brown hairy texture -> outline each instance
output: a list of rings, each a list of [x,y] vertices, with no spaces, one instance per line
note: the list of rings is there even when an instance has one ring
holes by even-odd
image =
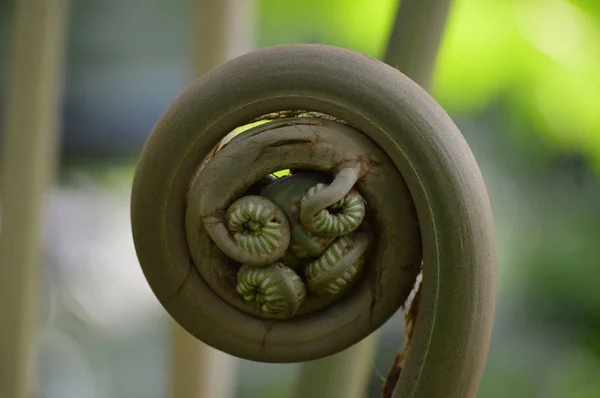
[[[382,391],[382,398],[391,398],[398,382],[407,356],[410,348],[410,343],[412,339],[415,324],[417,319],[419,306],[421,295],[421,286],[422,282],[420,282],[416,293],[411,303],[408,311],[405,315],[405,327],[406,331],[405,338],[405,344],[404,348],[399,350],[395,357],[392,367],[389,372],[384,384]]]

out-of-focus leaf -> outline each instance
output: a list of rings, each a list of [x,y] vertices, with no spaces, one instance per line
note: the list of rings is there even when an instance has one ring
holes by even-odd
[[[398,4],[396,0],[331,0],[327,1],[313,0],[308,0],[301,2],[288,2],[277,0],[262,0],[261,5],[261,25],[262,29],[261,46],[268,46],[291,43],[321,43],[345,47],[377,57],[382,53],[387,42],[387,37]]]
[[[444,106],[452,112],[469,113],[480,111],[494,104],[500,97],[509,102],[512,112],[527,115],[526,122],[545,140],[556,149],[582,152],[600,171],[600,49],[600,16],[587,13],[565,0],[457,0],[439,58],[435,94]]]
[[[502,103],[509,112],[506,116],[521,121],[515,127],[514,135],[535,134],[555,150],[581,152],[600,172],[600,48],[600,1],[590,0],[455,0],[438,61],[434,94],[446,109],[455,114],[473,114]],[[382,55],[397,5],[395,0],[332,0],[327,2],[308,0],[301,4],[271,0],[263,0],[262,5],[262,46],[299,42],[318,42],[346,47],[375,56]]]

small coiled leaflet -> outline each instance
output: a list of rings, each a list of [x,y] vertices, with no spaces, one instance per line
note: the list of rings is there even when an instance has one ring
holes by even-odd
[[[270,253],[280,245],[284,234],[289,234],[283,224],[275,219],[274,214],[277,210],[275,205],[261,199],[257,196],[247,196],[239,199],[230,206],[227,213],[229,229],[233,232],[233,237],[237,244],[250,254],[257,255],[262,255]]]
[[[306,229],[321,236],[341,236],[352,232],[361,224],[365,211],[364,200],[353,188],[358,179],[360,171],[359,167],[348,167],[340,171],[330,185],[318,184],[309,190],[300,202],[300,219]]]
[[[360,274],[364,266],[365,260],[365,254],[368,248],[370,242],[369,235],[363,232],[359,232],[354,234],[342,236],[335,241],[323,254],[320,258],[312,262],[305,270],[305,274],[308,284],[309,291],[318,295],[337,295],[347,290],[357,278]]]
[[[211,236],[217,245],[231,258],[243,264],[254,266],[265,266],[274,262],[283,256],[289,245],[290,237],[290,229],[288,221],[281,209],[268,199],[258,196],[245,196],[235,201],[229,208],[226,215],[227,221],[227,229],[224,225],[212,232]]]
[[[362,196],[356,191],[352,190],[339,201],[328,207],[320,211],[314,216],[312,224],[312,232],[321,236],[340,236],[349,234],[358,228],[365,216],[365,202]],[[306,197],[308,198],[327,187],[325,184],[317,184],[307,192]]]
[[[251,267],[246,265],[241,267],[238,273],[236,289],[243,297],[247,301],[253,302],[257,304],[258,315],[265,318],[283,319],[288,318],[294,315],[306,297],[306,289],[300,277],[290,268],[278,262],[264,267]]]

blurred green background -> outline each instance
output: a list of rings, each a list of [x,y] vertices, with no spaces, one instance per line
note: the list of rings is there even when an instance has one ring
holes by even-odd
[[[600,2],[593,0],[455,0],[438,59],[432,94],[456,121],[477,158],[488,187],[495,215],[499,248],[499,291],[494,335],[479,397],[600,397]],[[129,227],[129,193],[136,158],[148,133],[162,112],[189,82],[192,33],[191,0],[73,0],[71,6],[62,137],[62,159],[59,178],[48,203],[45,227],[46,310],[41,339],[39,396],[56,398],[163,397],[168,380],[169,320],[147,286],[136,259]],[[294,1],[264,0],[256,2],[257,47],[303,42],[331,44],[381,57],[398,3],[393,0],[314,0]],[[238,397],[287,397],[297,365],[268,365],[239,360]],[[369,396],[376,397],[402,338],[401,313],[386,324],[381,333],[377,357],[373,360]],[[0,73],[5,74],[11,10],[10,2],[1,2],[0,7]]]

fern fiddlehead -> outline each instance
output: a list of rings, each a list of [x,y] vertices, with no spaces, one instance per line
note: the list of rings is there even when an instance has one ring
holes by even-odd
[[[495,288],[495,250],[491,208],[479,169],[466,143],[449,117],[424,91],[398,71],[378,61],[349,51],[320,45],[292,45],[261,50],[235,59],[205,75],[179,97],[157,124],[140,158],[132,190],[132,222],[137,254],[149,284],[168,312],[185,328],[207,344],[239,357],[268,362],[298,362],[330,355],[355,344],[383,324],[404,304],[421,270],[423,280],[411,344],[392,396],[397,397],[474,397],[481,376],[491,335]],[[243,199],[238,210],[229,212],[231,204],[246,196],[258,196],[274,205],[272,212],[253,213]],[[304,172],[321,175],[281,200],[274,186],[295,183]],[[271,119],[231,139],[209,159],[205,158],[224,136],[242,124]],[[283,169],[295,170],[296,179],[265,182],[264,177]]]

